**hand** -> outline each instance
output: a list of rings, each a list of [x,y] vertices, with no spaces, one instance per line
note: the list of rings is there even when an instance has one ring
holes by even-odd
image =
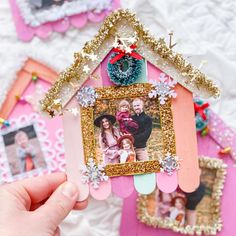
[[[55,236],[60,234],[58,226],[61,222],[69,213],[73,209],[84,209],[87,205],[87,200],[83,202],[76,202],[79,193],[76,185],[66,181],[66,175],[63,173],[56,173],[41,177],[37,177],[16,182],[4,185],[0,187],[0,235],[9,236],[28,236],[32,235],[37,236]]]

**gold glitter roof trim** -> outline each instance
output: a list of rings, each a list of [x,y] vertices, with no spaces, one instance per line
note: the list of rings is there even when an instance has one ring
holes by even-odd
[[[157,66],[160,65],[154,60],[156,55],[156,61],[161,60],[165,62],[180,74],[180,79],[177,80],[180,84],[196,94],[201,95],[205,94],[207,98],[212,96],[216,98],[221,94],[219,88],[198,69],[185,60],[182,55],[171,50],[166,44],[163,38],[156,39],[152,36],[149,33],[139,21],[134,14],[127,10],[120,9],[115,11],[110,15],[106,19],[95,37],[84,45],[82,51],[74,54],[75,60],[73,64],[60,74],[58,79],[50,90],[46,94],[44,98],[41,102],[42,110],[49,113],[52,117],[58,112],[60,115],[61,110],[69,101],[76,92],[88,78],[88,74],[83,71],[83,66],[89,64],[92,72],[112,48],[112,39],[114,39],[119,27],[119,23],[124,25],[126,24],[131,26],[139,38],[146,45],[142,45],[143,53],[146,46],[150,51],[150,58],[145,59],[152,59],[152,63]],[[98,55],[99,61],[93,64],[88,57],[84,56],[86,54],[93,54]],[[61,105],[54,104],[54,99],[62,99]],[[141,43],[137,42],[138,47],[137,50],[139,53],[139,46]],[[72,86],[72,82],[76,85]]]

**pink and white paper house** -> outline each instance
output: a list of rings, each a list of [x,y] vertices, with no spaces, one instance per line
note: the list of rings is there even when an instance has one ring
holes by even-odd
[[[136,191],[145,194],[150,193],[157,187],[165,192],[173,192],[178,186],[187,193],[193,191],[198,187],[200,171],[198,164],[198,156],[193,97],[193,93],[208,97],[219,95],[219,89],[204,74],[197,70],[179,54],[174,52],[165,43],[163,39],[154,39],[136,18],[134,14],[126,10],[118,10],[109,15],[98,33],[92,40],[85,45],[81,52],[75,53],[75,61],[68,69],[64,71],[42,101],[42,109],[52,116],[62,114],[65,139],[65,152],[67,163],[67,178],[77,184],[81,192],[78,201],[83,201],[90,193],[94,198],[102,200],[106,198],[113,192],[117,195],[124,198]],[[132,123],[138,123],[127,132],[119,121],[121,106],[126,103],[126,116],[124,120],[128,127]],[[145,129],[150,131],[148,135],[139,136]],[[123,143],[124,135],[127,140],[128,146]],[[139,113],[144,117],[145,121],[140,120]],[[138,145],[138,135],[141,141]],[[133,136],[128,138],[127,135]]]

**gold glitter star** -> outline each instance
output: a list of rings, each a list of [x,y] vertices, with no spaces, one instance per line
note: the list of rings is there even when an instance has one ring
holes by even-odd
[[[53,103],[56,105],[60,105],[61,103],[61,99],[54,99]]]
[[[92,60],[93,61],[94,61],[98,60],[98,56],[92,53],[90,54],[86,53],[82,51],[81,54],[84,59],[86,57]]]
[[[68,110],[75,116],[76,116],[80,113],[79,112],[77,108],[72,108]]]
[[[52,118],[56,115],[55,114],[54,110],[50,110],[49,113],[49,114]]]
[[[119,47],[119,44],[117,40],[115,40],[115,42],[111,45],[115,48]]]
[[[83,73],[84,71],[87,75],[90,71],[90,69],[88,65],[85,65],[83,68]]]
[[[98,56],[94,54],[90,54],[90,58],[93,62],[94,61],[98,60]]]
[[[125,50],[126,53],[132,53],[133,49],[130,47],[126,47]]]
[[[136,37],[135,36],[133,37],[128,38],[128,42],[131,42],[129,43],[134,44],[136,40]]]

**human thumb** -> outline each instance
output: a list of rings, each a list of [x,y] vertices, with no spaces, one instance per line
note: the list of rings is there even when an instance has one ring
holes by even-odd
[[[57,188],[55,192],[49,198],[44,205],[37,209],[37,210],[36,214],[40,217],[40,221],[44,220],[46,225],[51,229],[49,230],[56,230],[57,227],[70,212],[73,208],[75,204],[79,194],[77,186],[74,184],[69,182],[65,182]]]

